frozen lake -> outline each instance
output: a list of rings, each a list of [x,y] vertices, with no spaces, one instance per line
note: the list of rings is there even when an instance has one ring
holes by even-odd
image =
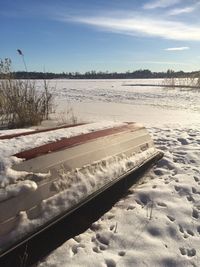
[[[161,125],[170,123],[183,125],[184,124],[197,124],[200,120],[200,104],[198,100],[200,92],[194,89],[183,89],[179,88],[173,89],[168,89],[163,87],[159,87],[164,81],[161,79],[138,79],[134,80],[51,80],[48,85],[55,96],[56,110],[61,116],[65,116],[70,108],[72,108],[75,115],[79,120],[96,121],[107,119],[129,121],[139,121],[148,126],[157,125]],[[149,86],[129,86],[129,84],[157,84],[158,87]]]

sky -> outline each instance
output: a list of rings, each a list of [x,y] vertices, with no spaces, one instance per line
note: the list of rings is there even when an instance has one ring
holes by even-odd
[[[13,71],[24,70],[22,57],[17,52],[17,48],[22,50],[28,71],[64,72],[107,71],[122,72],[148,68],[152,71],[165,71],[169,69],[187,71],[200,70],[200,0],[116,0],[31,0],[0,0],[0,59],[8,58],[12,59]]]

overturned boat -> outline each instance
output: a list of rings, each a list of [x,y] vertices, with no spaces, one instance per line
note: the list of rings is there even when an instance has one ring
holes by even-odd
[[[15,247],[29,239],[62,218],[75,210],[128,175],[139,169],[149,162],[154,163],[162,157],[163,153],[157,150],[154,145],[153,141],[148,132],[143,126],[135,123],[124,123],[121,125],[108,127],[105,129],[100,129],[65,138],[14,154],[13,156],[22,159],[19,163],[12,166],[12,169],[22,174],[22,178],[17,180],[18,187],[14,194],[9,194],[4,198],[0,198],[0,255],[2,256]],[[82,126],[78,125],[73,128]]]

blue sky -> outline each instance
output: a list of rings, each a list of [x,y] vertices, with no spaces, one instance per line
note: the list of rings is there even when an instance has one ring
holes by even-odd
[[[91,70],[102,71],[133,71],[137,69],[149,69],[153,71],[164,71],[168,69],[191,71],[200,69],[200,0],[143,0],[139,1],[133,0],[38,0],[31,1],[27,0],[0,0],[0,23],[1,27],[0,58],[8,57],[12,59],[14,70],[24,70],[22,60],[15,50],[19,49],[23,51],[27,65],[29,71],[42,71],[63,72],[76,71],[83,72]]]

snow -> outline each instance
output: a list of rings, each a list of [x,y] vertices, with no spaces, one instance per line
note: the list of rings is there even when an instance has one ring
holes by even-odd
[[[16,187],[16,184],[12,184],[6,187],[6,191],[5,189],[0,189],[0,201],[6,200],[7,199],[11,197],[17,196],[17,195],[21,194],[26,191],[26,192],[35,191],[37,189],[37,185],[34,181],[26,180],[24,181],[19,181]]]
[[[30,132],[34,130],[31,129],[12,129],[8,130],[0,130],[0,135],[1,137],[7,135],[18,134],[16,133]]]
[[[80,120],[100,121],[105,120],[120,121],[133,121],[142,122],[148,129],[154,140],[156,147],[165,153],[163,158],[136,184],[129,189],[126,196],[116,203],[112,209],[106,213],[87,230],[78,236],[70,239],[54,251],[46,258],[37,263],[37,267],[95,266],[99,267],[148,266],[164,267],[187,266],[199,266],[200,258],[200,251],[199,247],[200,241],[200,150],[200,107],[198,100],[200,92],[196,90],[185,90],[177,89],[169,90],[159,87],[139,87],[123,86],[124,84],[141,83],[162,83],[162,80],[105,80],[85,81],[57,80],[49,82],[52,87],[56,84],[56,90],[53,91],[56,97],[57,109],[57,114],[67,112],[66,101]],[[6,166],[11,166],[11,155],[21,149],[31,146],[30,141],[33,136],[27,136],[23,138],[16,138],[13,142],[1,143],[2,159]],[[28,220],[26,214],[22,213],[20,218],[26,227]],[[46,204],[49,208],[56,199],[52,199]],[[45,138],[46,133],[40,138],[45,142],[49,142]],[[47,216],[50,212],[46,205]],[[9,161],[6,165],[5,157]],[[40,142],[36,139],[32,142]]]

